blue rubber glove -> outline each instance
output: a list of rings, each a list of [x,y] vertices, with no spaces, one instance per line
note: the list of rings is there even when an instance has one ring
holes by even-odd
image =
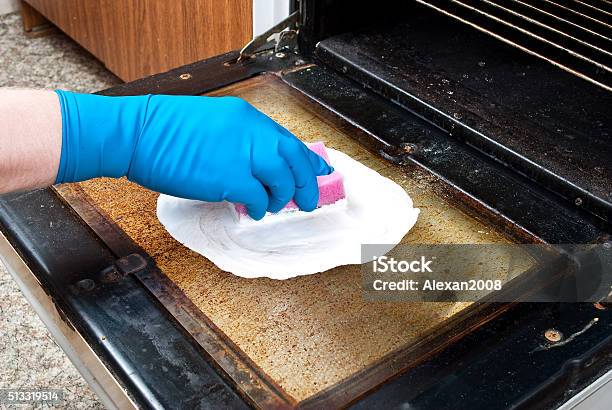
[[[243,100],[233,97],[207,97],[152,95],[121,97],[112,97],[56,91],[61,103],[63,129],[61,159],[56,183],[81,181],[97,177],[126,177],[130,180],[150,189],[174,196],[212,202],[227,200],[245,205],[250,216],[257,220],[262,218],[266,211],[279,212],[292,198],[303,211],[314,210],[319,199],[316,176],[329,174],[332,170],[323,159],[309,149],[288,131]]]

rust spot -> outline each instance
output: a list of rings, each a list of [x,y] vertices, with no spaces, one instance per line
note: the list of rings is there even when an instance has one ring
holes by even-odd
[[[414,153],[417,149],[417,147],[415,144],[409,143],[403,143],[402,145],[401,143],[401,148],[405,153],[410,154]]]
[[[594,307],[598,310],[606,310],[607,308],[606,304],[605,304],[601,302],[596,302],[595,304],[594,302]]]

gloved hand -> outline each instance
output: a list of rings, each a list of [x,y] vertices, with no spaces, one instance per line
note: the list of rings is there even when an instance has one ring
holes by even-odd
[[[179,197],[213,202],[225,200],[245,205],[250,216],[257,220],[262,218],[266,211],[279,212],[292,198],[302,210],[311,211],[317,206],[318,194],[316,176],[329,174],[332,170],[323,159],[309,149],[288,131],[243,100],[233,97],[203,97],[154,95],[119,97],[111,97],[56,91],[61,103],[63,128],[61,158],[56,183],[80,181],[100,176],[113,177],[127,176],[128,179],[152,190]]]

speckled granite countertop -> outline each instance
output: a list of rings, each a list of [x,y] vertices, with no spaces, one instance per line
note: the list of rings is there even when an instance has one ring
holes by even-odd
[[[81,409],[103,408],[92,391],[59,347],[55,344],[47,330],[23,296],[7,271],[0,263],[0,364],[0,388],[54,388],[63,390],[65,398],[62,408]],[[84,92],[90,92],[109,87],[120,82],[89,54],[64,35],[57,34],[31,40],[23,34],[20,17],[17,13],[0,16],[0,87],[39,88],[55,89],[60,88]]]

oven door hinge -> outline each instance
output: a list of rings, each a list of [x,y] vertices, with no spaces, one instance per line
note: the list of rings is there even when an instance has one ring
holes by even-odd
[[[278,52],[283,49],[290,48],[297,49],[297,39],[299,15],[299,9],[291,14],[286,18],[252,40],[241,49],[240,54],[237,61],[239,62],[247,60],[259,52],[273,48],[272,47],[262,48],[269,43],[273,43],[274,52]]]
[[[147,266],[147,260],[141,255],[137,253],[133,253],[115,260],[114,263],[98,272],[93,277],[81,279],[72,285],[70,287],[73,293],[89,292],[95,289],[97,285],[113,283],[119,282],[128,275],[136,273],[146,268]]]

